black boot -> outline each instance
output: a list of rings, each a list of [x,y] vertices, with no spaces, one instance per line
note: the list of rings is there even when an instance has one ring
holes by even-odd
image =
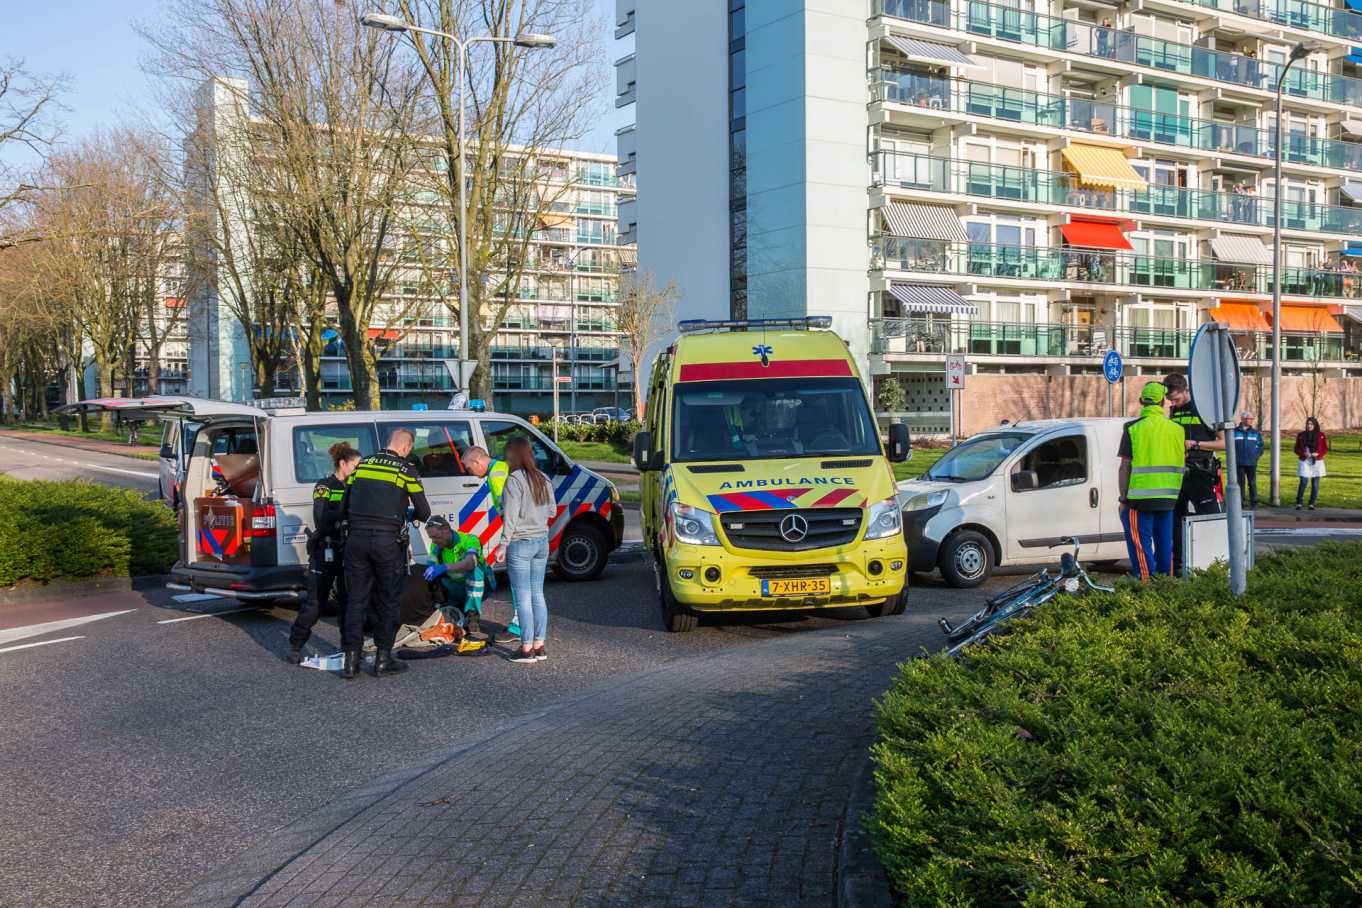
[[[394,674],[407,671],[409,667],[401,660],[394,657],[390,649],[382,649],[376,651],[374,671],[374,676],[377,677],[381,674]]]
[[[347,680],[355,678],[360,664],[360,653],[355,651],[345,651],[342,673],[342,678]]]
[[[291,644],[289,651],[286,657],[286,661],[290,664],[297,665],[301,664],[302,660],[301,646]]]
[[[465,631],[471,637],[476,637],[481,636],[479,614],[476,612],[468,612],[465,616]]]

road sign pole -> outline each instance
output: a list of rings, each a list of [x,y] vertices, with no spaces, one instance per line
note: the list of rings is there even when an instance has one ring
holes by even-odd
[[[1233,355],[1232,339],[1227,326],[1220,325],[1217,334],[1219,393],[1222,413],[1226,414],[1225,433],[1226,468],[1229,474],[1224,489],[1227,507],[1230,587],[1231,595],[1238,597],[1244,594],[1246,587],[1245,545],[1241,495],[1238,475],[1237,454],[1234,441],[1234,410],[1237,404],[1238,382]]]
[[[551,372],[553,415],[553,439],[556,445],[558,442],[559,416],[559,387],[557,367],[557,348],[551,345]]]
[[[1109,382],[1107,385],[1107,415],[1109,418],[1113,416],[1113,384]]]

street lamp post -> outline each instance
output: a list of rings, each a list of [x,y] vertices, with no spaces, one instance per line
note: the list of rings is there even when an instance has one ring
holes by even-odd
[[[1281,380],[1281,332],[1280,323],[1281,293],[1281,251],[1283,127],[1282,118],[1283,84],[1292,64],[1309,55],[1315,48],[1304,43],[1298,43],[1292,50],[1277,80],[1275,93],[1273,226],[1272,305],[1271,416],[1272,420],[1270,501],[1274,507],[1280,506],[1281,442],[1280,422],[1281,418],[1280,390]]]
[[[389,32],[426,34],[444,38],[452,44],[456,51],[456,77],[458,81],[458,115],[456,133],[458,160],[459,247],[460,282],[459,289],[460,381],[465,390],[471,371],[469,367],[469,303],[467,293],[467,224],[465,134],[465,108],[466,52],[468,45],[475,43],[508,43],[525,48],[552,48],[557,45],[554,36],[526,32],[516,36],[478,36],[462,40],[447,32],[413,25],[396,16],[371,12],[363,15],[360,21],[365,26]]]

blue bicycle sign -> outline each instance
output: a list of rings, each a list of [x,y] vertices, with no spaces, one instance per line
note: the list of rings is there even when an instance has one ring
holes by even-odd
[[[1122,376],[1123,368],[1122,358],[1118,352],[1113,350],[1108,352],[1105,356],[1103,362],[1103,373],[1108,383],[1114,384],[1120,381]]]

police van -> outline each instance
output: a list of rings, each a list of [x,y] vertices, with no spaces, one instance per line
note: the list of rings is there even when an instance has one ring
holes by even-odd
[[[255,601],[288,601],[305,599],[306,543],[312,515],[312,488],[333,469],[327,449],[344,441],[366,455],[379,451],[395,428],[409,428],[416,438],[409,458],[420,473],[433,513],[446,515],[454,527],[479,536],[493,566],[504,565],[501,523],[486,482],[466,471],[461,458],[470,446],[480,446],[499,459],[510,438],[528,437],[539,468],[552,480],[557,507],[550,529],[551,562],[560,578],[587,581],[599,575],[622,539],[624,525],[618,492],[612,482],[571,460],[527,422],[513,415],[476,410],[306,412],[303,399],[273,399],[249,405],[175,396],[84,401],[71,407],[89,410],[116,409],[129,418],[162,420],[162,494],[181,518],[180,558],[172,571],[172,587]],[[430,545],[423,531],[412,530],[412,547],[415,560],[424,561]]]
[[[830,317],[789,320],[681,322],[679,338],[658,357],[652,369],[644,427],[634,439],[634,461],[642,473],[642,520],[645,545],[653,555],[656,585],[665,626],[672,631],[690,631],[700,613],[863,606],[873,615],[901,613],[905,607],[907,559],[890,463],[909,457],[907,427],[891,426],[888,450],[882,442],[864,387],[846,343],[829,329]]]

